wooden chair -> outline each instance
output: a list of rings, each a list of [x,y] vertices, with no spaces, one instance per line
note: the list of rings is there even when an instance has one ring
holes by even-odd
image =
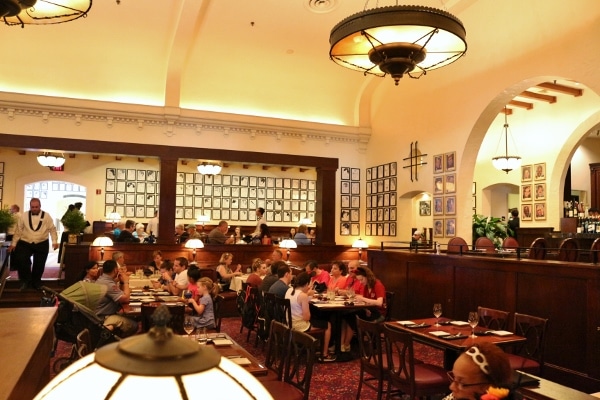
[[[503,311],[484,307],[478,307],[479,322],[479,326],[487,328],[491,330],[506,330],[508,327],[508,320],[510,312]]]
[[[594,240],[590,249],[590,261],[595,264],[599,262],[598,261],[600,257],[600,238],[598,238]]]
[[[557,259],[558,261],[573,262],[577,261],[579,256],[578,245],[575,239],[571,238],[566,238],[560,243],[559,248]]]
[[[311,336],[303,332],[292,330],[288,348],[286,353],[287,359],[283,369],[283,382],[279,381],[272,381],[262,382],[263,385],[275,399],[308,400],[313,369],[316,358],[317,340]],[[276,329],[274,324],[272,331]]]
[[[269,331],[268,345],[266,351],[265,366],[268,371],[267,375],[257,377],[261,382],[272,381],[283,381],[283,371],[287,358],[287,354],[291,332],[289,328],[285,325],[276,321],[272,321]]]
[[[475,244],[475,250],[484,249],[486,253],[495,253],[495,247],[493,241],[487,237],[479,237],[478,239],[477,237]]]
[[[450,239],[447,246],[447,253],[457,253],[461,254],[467,251],[468,250],[468,246],[466,242],[463,238],[457,237],[453,237],[455,238]]]
[[[259,328],[257,318],[260,312],[260,299],[258,295],[259,289],[255,287],[249,287],[245,282],[243,286],[244,288],[239,295],[245,295],[245,300],[242,311],[240,310],[240,334],[245,327],[247,330],[247,341],[248,343],[252,332],[257,333],[257,343],[258,341],[258,332]],[[247,315],[243,311],[247,309]]]
[[[517,240],[513,237],[509,237],[511,236],[507,237],[503,240],[502,247],[504,249],[517,249],[519,246],[519,244]]]
[[[532,259],[543,260],[546,258],[546,252],[547,244],[545,238],[536,238],[532,243],[529,250],[528,254],[528,258]]]
[[[390,321],[392,316],[393,304],[395,296],[395,293],[390,291],[386,291],[385,305],[386,309],[385,322]]]
[[[543,373],[546,332],[548,324],[548,319],[546,319],[525,314],[515,313],[514,318],[514,330],[516,334],[527,338],[526,342],[514,348],[514,353],[508,355],[512,369],[517,369],[529,373],[540,375]]]
[[[222,306],[225,300],[223,296],[219,294],[213,300],[213,308],[215,319],[215,326],[214,330],[218,333],[220,333],[221,329],[221,324],[223,316],[222,313]]]
[[[384,334],[386,338],[388,365],[388,388],[387,399],[389,399],[393,388],[398,388],[402,394],[406,394],[411,399],[438,394],[448,393],[449,379],[446,372],[443,368],[430,364],[422,362],[415,362],[412,337],[410,333],[403,332],[389,327],[386,323],[384,326]]]
[[[171,319],[168,324],[175,334],[183,335],[185,332],[183,328],[183,324],[185,317],[185,310],[186,306],[182,303],[177,305],[169,305],[168,308],[171,315]],[[141,306],[141,314],[142,332],[148,332],[153,325],[152,316],[158,306],[164,303],[154,302],[152,303],[143,303]]]
[[[76,338],[76,349],[78,358],[82,358],[94,351],[93,344],[92,346],[90,332],[86,327],[81,331],[80,331]]]
[[[290,299],[282,298],[275,296],[275,303],[274,320],[284,324],[292,330],[292,319]],[[326,329],[311,326],[309,330],[304,332],[307,334],[319,340],[319,343],[322,344],[325,336]]]
[[[384,382],[388,379],[387,360],[384,362],[383,349],[384,344],[383,337],[383,325],[375,322],[366,321],[356,316],[357,326],[357,337],[359,345],[360,367],[359,384],[356,399],[360,400],[362,387],[364,385],[374,390],[377,394],[377,400],[381,400],[384,390],[383,391]],[[385,391],[389,390],[389,385]]]

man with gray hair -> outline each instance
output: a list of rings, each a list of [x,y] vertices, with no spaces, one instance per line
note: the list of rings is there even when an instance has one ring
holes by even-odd
[[[226,237],[229,227],[227,221],[221,220],[217,226],[213,229],[211,231],[208,235],[208,244],[233,244],[235,239],[234,240],[234,236]]]

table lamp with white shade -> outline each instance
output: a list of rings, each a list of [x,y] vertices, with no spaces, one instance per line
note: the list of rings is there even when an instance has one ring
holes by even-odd
[[[100,252],[101,256],[101,261],[103,261],[104,255],[104,247],[112,246],[113,242],[109,237],[105,236],[97,236],[92,243],[92,246],[100,246],[101,248]]]
[[[359,260],[362,261],[362,249],[365,249],[369,247],[367,243],[361,238],[360,238],[355,241],[354,242],[352,245],[353,248],[358,248]]]
[[[294,240],[290,239],[284,239],[279,243],[279,247],[282,248],[287,249],[287,258],[286,262],[289,263],[290,253],[290,249],[297,248],[297,244]]]
[[[193,238],[192,239],[188,239],[185,243],[185,247],[188,248],[192,248],[193,250],[193,261],[195,264],[196,260],[196,250],[202,248],[204,248],[204,244],[201,239]]]

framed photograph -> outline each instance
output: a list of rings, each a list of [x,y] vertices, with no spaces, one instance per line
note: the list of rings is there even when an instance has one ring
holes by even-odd
[[[396,176],[397,174],[397,164],[396,162],[392,162],[391,164],[390,162],[390,176]]]
[[[117,169],[117,179],[120,180],[125,180],[127,176],[127,174],[126,169]]]
[[[534,197],[536,201],[541,200],[545,200],[546,198],[546,184],[544,183],[535,183],[534,186],[535,190]]]
[[[521,207],[521,212],[520,216],[521,220],[526,221],[530,221],[534,218],[531,217],[533,216],[532,209],[532,204],[522,204]]]
[[[427,201],[420,201],[419,204],[419,215],[422,216],[430,216],[431,214],[431,201],[429,200]]]
[[[433,214],[436,215],[443,215],[444,213],[443,198],[441,197],[434,197],[433,200]]]
[[[449,172],[457,170],[456,169],[455,159],[456,155],[455,152],[444,153],[445,163],[444,162],[445,167],[445,172]]]
[[[349,236],[350,234],[350,222],[340,223],[340,235],[343,236]]]
[[[546,170],[546,163],[537,163],[539,164],[534,164],[534,169],[535,173],[534,176],[534,180],[537,181],[545,180]]]
[[[443,176],[435,176],[433,179],[433,193],[436,194],[443,194],[444,192],[444,181]]]
[[[126,194],[126,205],[134,205],[135,203],[135,198],[136,198],[135,194]]]
[[[359,195],[360,193],[360,182],[351,182],[351,194],[355,195]]]
[[[351,172],[351,168],[347,167],[342,167],[341,170],[341,180],[350,180]]]
[[[267,182],[266,177],[258,177],[258,187],[265,188],[266,188],[267,184]]]
[[[351,196],[351,207],[354,208],[359,208],[360,206],[360,196]]]
[[[455,226],[456,224],[456,219],[454,218],[446,218],[445,221],[445,237],[454,237],[456,234]]]
[[[249,186],[256,187],[258,182],[258,178],[256,176],[252,176],[248,178],[248,182],[247,185]],[[245,180],[243,176],[241,181],[242,186],[244,186],[244,183],[243,183]]]
[[[235,186],[239,186],[240,184],[240,176],[238,175],[232,175],[231,182],[231,184]]]
[[[114,204],[115,202],[115,194],[113,193],[105,193],[105,203],[108,204]]]
[[[230,186],[231,184],[231,176],[229,175],[223,175],[222,178],[222,184],[226,186]]]
[[[341,207],[344,208],[350,208],[350,196],[348,195],[342,195],[341,198]]]
[[[367,181],[370,181],[372,178],[372,172],[371,168],[367,168],[366,171],[366,177]]]
[[[439,238],[445,237],[444,236],[444,220],[442,219],[434,219],[433,222],[433,236]]]
[[[113,180],[108,180],[106,181],[105,190],[107,192],[114,192],[115,190],[115,181]]]
[[[532,185],[530,184],[526,184],[528,185],[522,185],[521,188],[521,201],[532,201]]]
[[[360,232],[360,224],[356,223],[352,223],[351,226],[351,235],[354,236],[359,236]]]
[[[435,174],[439,174],[444,172],[444,161],[443,154],[439,154],[434,156],[434,169],[433,173]],[[443,237],[443,232],[442,235]]]
[[[521,168],[521,181],[524,182],[531,182],[532,178],[532,165],[522,165]]]
[[[348,181],[342,181],[341,184],[341,193],[344,194],[350,194],[350,182]]]
[[[452,215],[456,214],[456,197],[454,196],[446,196],[445,199],[445,214],[448,215]]]
[[[359,181],[360,179],[360,169],[358,168],[352,168],[351,171],[351,180],[354,181]]]
[[[149,181],[156,181],[157,175],[157,171],[151,170],[147,170],[146,175],[146,180]],[[202,175],[198,174],[196,174],[200,176]]]
[[[107,168],[106,171],[106,180],[112,180],[116,179],[116,170],[113,168]]]
[[[535,212],[535,220],[546,220],[545,203],[536,203],[534,204]]]
[[[456,191],[456,184],[455,180],[456,176],[455,174],[448,174],[446,175],[445,176],[445,181],[444,185],[445,193],[455,193]]]

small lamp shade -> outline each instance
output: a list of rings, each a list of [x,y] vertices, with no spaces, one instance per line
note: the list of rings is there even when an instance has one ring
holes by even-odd
[[[280,248],[290,249],[297,248],[297,244],[294,240],[290,239],[285,239],[281,241],[279,245]]]
[[[105,236],[97,236],[92,243],[92,246],[99,246],[103,247],[112,246],[113,244],[113,242],[109,237]]]
[[[190,248],[195,249],[204,248],[204,244],[200,239],[194,238],[192,239],[188,239],[185,243],[185,248]]]
[[[368,245],[363,239],[360,238],[355,241],[354,242],[352,245],[353,248],[357,248],[362,249],[370,247]]]

